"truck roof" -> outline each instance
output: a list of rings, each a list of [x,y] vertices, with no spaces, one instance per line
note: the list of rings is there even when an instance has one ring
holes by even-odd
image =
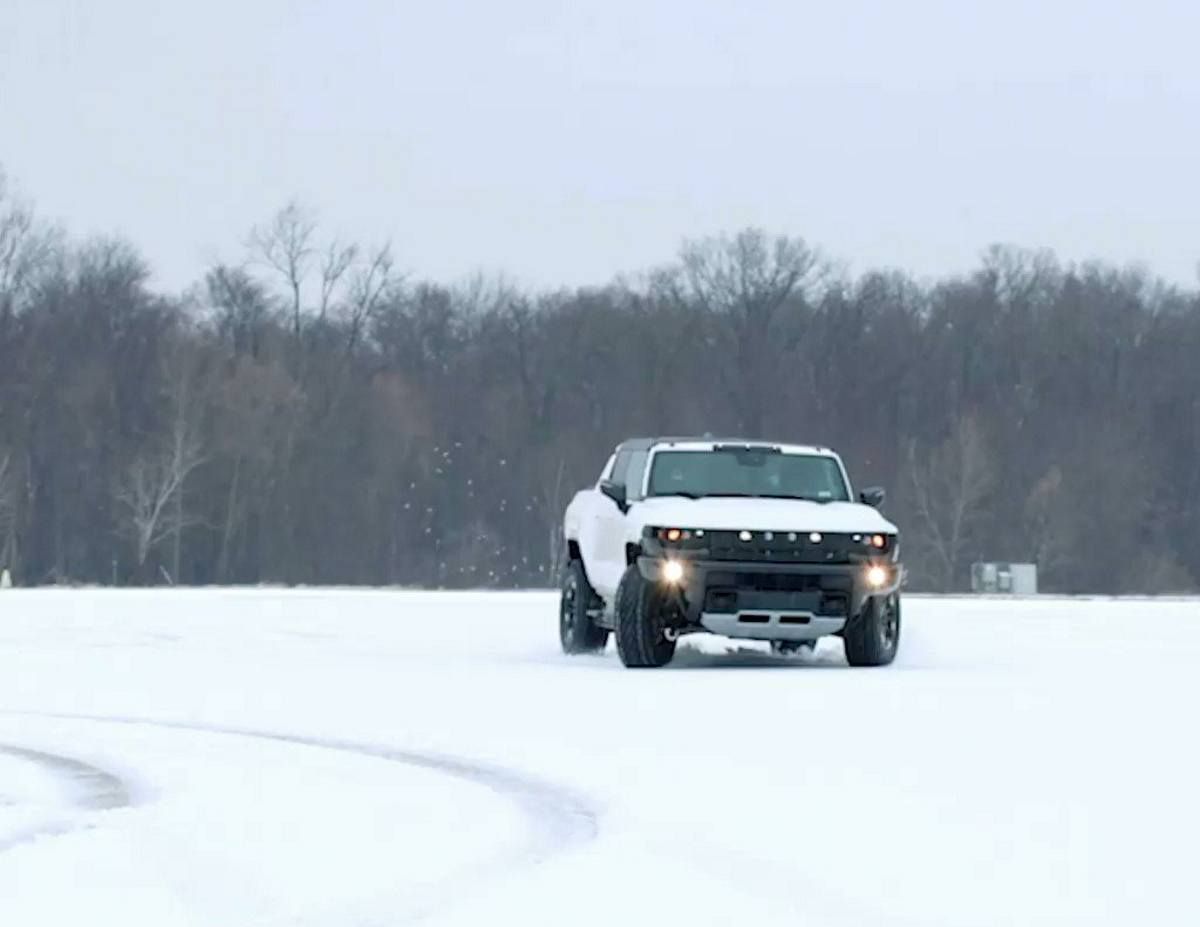
[[[706,436],[667,436],[636,438],[627,439],[619,444],[617,450],[648,450],[654,447],[671,446],[683,450],[704,450],[723,445],[779,447],[783,452],[824,456],[836,456],[833,450],[825,446],[747,438],[705,435]]]

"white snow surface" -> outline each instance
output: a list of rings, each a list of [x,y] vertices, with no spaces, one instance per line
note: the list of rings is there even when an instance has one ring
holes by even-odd
[[[890,669],[849,670],[834,639],[807,658],[773,658],[754,645],[707,637],[690,638],[672,667],[661,671],[623,671],[614,653],[572,659],[559,654],[554,594],[310,590],[112,591],[8,590],[0,594],[0,924],[147,926],[501,924],[1117,925],[1195,924],[1195,841],[1199,828],[1200,601],[907,598],[901,655]]]

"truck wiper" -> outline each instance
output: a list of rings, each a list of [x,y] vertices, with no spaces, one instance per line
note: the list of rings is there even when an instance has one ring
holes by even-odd
[[[718,492],[696,493],[685,491],[673,491],[669,492],[657,492],[653,494],[654,498],[677,496],[694,500],[702,498],[756,498],[807,501],[825,504],[834,500],[830,498],[815,497],[786,494],[735,492]]]
[[[687,491],[673,491],[669,492],[657,492],[653,494],[655,498],[660,497],[679,496],[694,500],[702,498],[755,498],[757,494],[738,492],[715,492],[695,493]]]

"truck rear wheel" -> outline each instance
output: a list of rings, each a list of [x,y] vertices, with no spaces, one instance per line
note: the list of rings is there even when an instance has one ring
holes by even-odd
[[[600,652],[606,647],[609,631],[597,625],[588,612],[600,606],[600,601],[590,584],[580,561],[572,560],[568,564],[564,574],[560,598],[560,641],[563,653],[571,655]]]
[[[859,615],[850,622],[843,633],[846,657],[849,664],[856,667],[869,667],[887,665],[893,662],[898,649],[901,623],[900,597],[897,592],[887,596],[881,596],[868,599]]]
[[[663,605],[661,593],[643,578],[635,564],[627,569],[619,585],[616,596],[616,638],[618,653],[624,666],[631,668],[645,668],[660,667],[670,662],[677,646],[675,640],[667,638],[663,618]]]

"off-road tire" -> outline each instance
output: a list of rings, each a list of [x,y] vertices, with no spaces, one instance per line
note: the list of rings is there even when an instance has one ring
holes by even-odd
[[[851,667],[871,667],[887,665],[893,662],[899,647],[901,624],[900,596],[897,592],[890,595],[873,597],[867,600],[859,614],[852,619],[844,631],[843,636],[846,658]]]
[[[616,639],[618,654],[624,666],[631,668],[649,668],[660,667],[670,662],[676,650],[676,642],[665,637],[661,595],[652,584],[643,578],[635,564],[627,569],[620,582],[616,596]]]
[[[559,627],[562,652],[571,655],[600,652],[607,644],[609,631],[605,628],[598,626],[588,614],[589,608],[595,609],[601,602],[588,580],[580,560],[572,560],[568,564],[564,573],[560,597]]]

